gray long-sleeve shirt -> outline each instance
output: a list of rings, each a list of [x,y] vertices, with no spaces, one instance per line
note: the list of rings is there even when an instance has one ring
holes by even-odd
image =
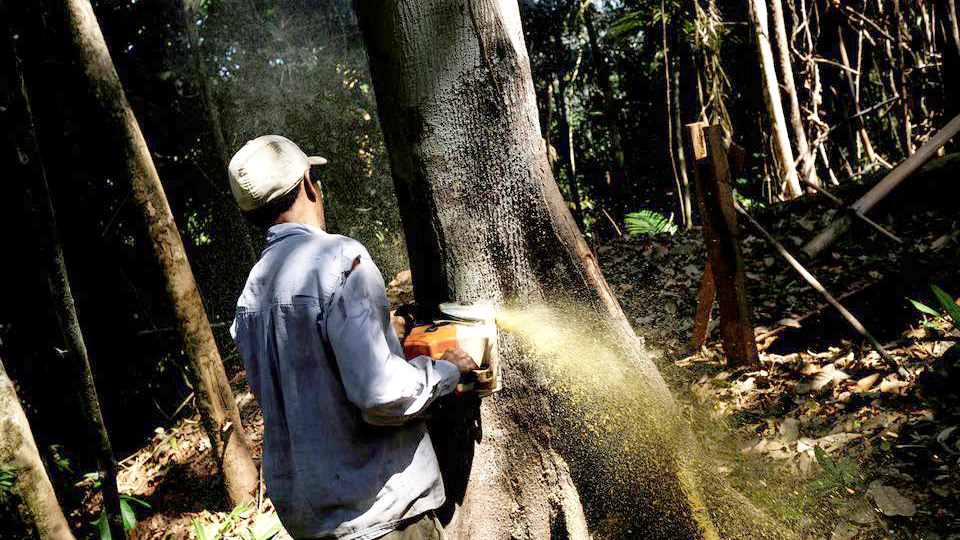
[[[441,506],[445,497],[436,456],[420,415],[435,398],[451,392],[460,378],[456,365],[424,356],[405,362],[402,348],[389,322],[389,309],[382,276],[360,242],[304,224],[286,223],[270,227],[267,247],[248,277],[231,331],[246,368],[247,377],[265,416],[263,463],[267,487],[285,527],[296,538],[374,539],[394,529],[400,521]]]

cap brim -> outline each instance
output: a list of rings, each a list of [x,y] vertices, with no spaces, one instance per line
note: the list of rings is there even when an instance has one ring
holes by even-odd
[[[310,165],[323,165],[328,163],[328,160],[326,158],[319,156],[308,156],[307,160]]]

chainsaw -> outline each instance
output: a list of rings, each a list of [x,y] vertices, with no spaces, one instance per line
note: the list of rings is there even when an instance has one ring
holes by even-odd
[[[468,393],[484,397],[500,390],[501,386],[499,369],[498,336],[494,308],[488,303],[448,302],[439,304],[439,317],[428,324],[417,324],[413,315],[412,306],[403,306],[396,312],[407,321],[406,334],[403,340],[404,353],[407,360],[423,355],[439,360],[448,349],[461,348],[476,362],[477,368],[463,377],[455,390],[459,393]]]

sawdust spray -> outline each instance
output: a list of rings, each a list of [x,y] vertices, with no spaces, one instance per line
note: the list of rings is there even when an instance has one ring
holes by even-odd
[[[497,326],[519,344],[521,363],[552,397],[561,447],[575,471],[589,515],[591,501],[603,501],[604,508],[593,513],[598,538],[679,538],[694,535],[709,540],[724,538],[788,538],[792,536],[710,472],[704,456],[671,396],[646,373],[635,357],[637,350],[623,347],[603,321],[583,310],[535,305],[505,307],[497,311]],[[675,520],[676,529],[663,524]],[[651,520],[651,512],[662,517]]]

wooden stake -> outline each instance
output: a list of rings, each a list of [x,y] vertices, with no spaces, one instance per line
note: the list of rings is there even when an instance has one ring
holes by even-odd
[[[745,290],[745,270],[737,239],[736,213],[734,209],[727,150],[722,140],[722,132],[720,126],[710,126],[702,130],[702,141],[706,143],[708,153],[705,160],[701,160],[694,166],[694,176],[698,200],[703,218],[703,230],[710,261],[707,271],[712,270],[717,296],[720,306],[720,333],[730,365],[756,362],[758,356],[750,316],[750,309]],[[709,284],[701,288],[703,304],[699,310],[709,310],[712,305],[712,299],[707,299]],[[701,126],[690,126],[692,148],[696,149]],[[705,326],[708,322],[701,319],[698,323]]]

